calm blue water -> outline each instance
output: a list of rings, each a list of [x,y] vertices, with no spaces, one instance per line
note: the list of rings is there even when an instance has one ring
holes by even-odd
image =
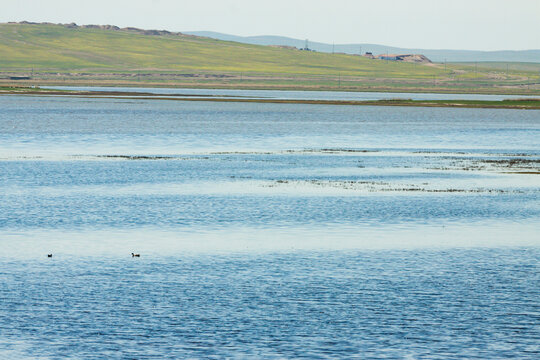
[[[540,111],[337,106],[0,96],[0,359],[122,358],[389,358],[393,359],[538,358],[540,353]],[[131,252],[141,253],[141,258],[131,258]]]
[[[357,92],[335,91],[298,91],[276,90],[245,90],[223,89],[201,89],[179,88],[109,87],[86,87],[54,86],[47,88],[67,90],[100,91],[143,92],[164,95],[186,95],[192,97],[206,97],[210,96],[215,97],[288,99],[303,100],[340,100],[344,101],[348,100],[359,101],[393,99],[434,100],[489,100],[494,101],[507,99],[526,98],[536,98],[539,96],[523,95],[495,95],[473,94],[447,94],[425,93],[399,93],[377,92]]]

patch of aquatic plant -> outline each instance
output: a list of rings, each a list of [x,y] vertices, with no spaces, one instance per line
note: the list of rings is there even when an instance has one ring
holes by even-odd
[[[165,156],[163,155],[95,155],[95,157],[100,158],[112,159],[127,160],[202,160],[209,159],[209,157],[193,157],[195,156],[190,157],[170,155]]]
[[[435,193],[523,193],[519,190],[508,190],[488,188],[474,188],[470,189],[456,188],[429,188],[429,183],[425,182],[420,185],[414,184],[397,184],[379,181],[358,181],[350,180],[342,181],[320,180],[315,179],[311,180],[297,181],[279,179],[270,184],[262,185],[265,187],[292,186],[314,186],[320,188],[331,188],[345,190],[373,192],[412,192]]]

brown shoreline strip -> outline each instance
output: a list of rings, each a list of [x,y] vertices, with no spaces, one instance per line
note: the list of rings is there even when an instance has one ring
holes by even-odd
[[[129,99],[154,100],[197,101],[226,102],[261,103],[282,104],[336,105],[349,106],[395,106],[420,107],[476,108],[505,109],[540,110],[540,99],[517,99],[498,101],[454,100],[416,100],[402,99],[357,101],[353,100],[325,100],[291,99],[247,98],[229,98],[213,95],[201,95],[163,94],[128,92],[100,91],[54,91],[42,90],[38,91],[30,90],[0,90],[0,95],[22,95],[45,96],[66,96],[92,98]]]

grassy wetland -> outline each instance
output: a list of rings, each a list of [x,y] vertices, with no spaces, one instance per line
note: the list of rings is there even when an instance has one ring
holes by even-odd
[[[455,64],[420,64],[375,60],[353,55],[311,52],[292,49],[244,44],[175,33],[148,34],[136,30],[72,27],[62,25],[9,23],[0,25],[0,86],[90,85],[113,86],[263,89],[417,92],[507,94],[540,95],[540,75],[537,64],[499,63]]]
[[[125,99],[161,100],[180,101],[199,101],[232,102],[282,104],[303,104],[326,105],[347,105],[360,106],[364,105],[383,106],[439,107],[470,108],[513,109],[525,109],[536,110],[540,109],[540,98],[524,98],[497,100],[424,100],[403,99],[363,100],[358,101],[352,100],[322,100],[290,99],[266,98],[247,98],[220,96],[213,95],[195,96],[191,94],[168,94],[166,95],[147,92],[105,91],[93,91],[71,90],[51,89],[35,87],[9,87],[5,86],[0,88],[0,95],[5,94],[19,94],[47,96],[70,96],[94,98],[101,98],[103,97]]]

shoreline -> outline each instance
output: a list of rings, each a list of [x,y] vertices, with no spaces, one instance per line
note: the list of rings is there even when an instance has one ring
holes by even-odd
[[[84,87],[139,88],[197,89],[218,90],[250,90],[328,92],[369,92],[392,93],[418,93],[451,94],[496,95],[523,96],[536,96],[540,97],[540,91],[535,89],[515,88],[510,87],[506,88],[499,87],[493,88],[488,88],[476,86],[453,87],[442,84],[438,86],[397,86],[385,85],[381,83],[365,86],[347,86],[295,84],[270,84],[262,82],[230,83],[199,83],[195,82],[181,83],[175,82],[167,83],[145,82],[141,83],[112,81],[95,82],[77,81],[55,81],[49,82],[26,80],[16,83],[11,82],[13,81],[5,82],[0,79],[0,89],[5,88],[30,88],[33,86],[38,87]]]
[[[146,92],[102,91],[54,90],[50,89],[15,87],[0,87],[0,95],[54,96],[61,96],[93,98],[130,99],[153,100],[186,101],[236,102],[251,103],[294,104],[323,105],[360,106],[391,106],[424,107],[469,108],[511,109],[532,110],[540,110],[540,96],[536,98],[497,100],[422,100],[400,99],[372,100],[322,100],[288,99],[248,98],[235,97],[224,95],[205,95],[205,96],[189,94],[158,94]]]

